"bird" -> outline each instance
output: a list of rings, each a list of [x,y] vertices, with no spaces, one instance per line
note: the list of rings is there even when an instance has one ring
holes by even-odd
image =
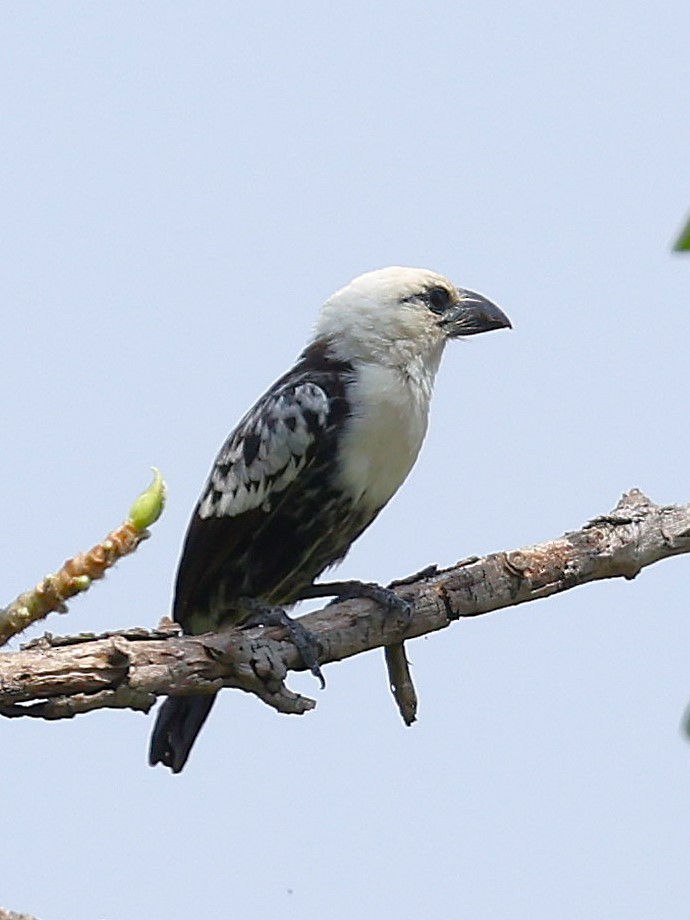
[[[269,622],[270,611],[282,613],[304,597],[335,595],[340,597],[367,596],[394,606],[398,597],[384,587],[356,582],[316,583],[318,576],[344,558],[353,543],[370,525],[406,479],[418,455],[426,433],[435,378],[447,341],[512,326],[504,312],[484,295],[455,285],[447,277],[427,269],[393,266],[364,273],[330,296],[321,308],[311,338],[294,365],[264,393],[230,433],[217,456],[187,529],[176,577],[172,615],[185,633],[196,635],[250,622]],[[180,773],[215,699],[215,694],[168,697],[160,708],[150,743],[149,761]],[[319,676],[318,662],[307,637],[294,629],[306,664]]]

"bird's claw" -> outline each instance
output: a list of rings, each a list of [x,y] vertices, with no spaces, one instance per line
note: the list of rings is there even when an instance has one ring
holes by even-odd
[[[243,621],[242,628],[250,628],[256,626],[275,626],[285,628],[288,632],[291,640],[299,652],[305,666],[320,682],[321,689],[325,689],[325,680],[322,673],[319,662],[321,647],[316,635],[307,629],[297,620],[292,619],[282,608],[264,605],[254,599],[247,599],[243,601],[243,606],[251,611],[250,615]]]
[[[406,625],[410,620],[414,607],[413,603],[399,595],[394,591],[378,584],[353,580],[348,581],[319,584],[310,587],[304,597],[311,597],[324,596],[330,594],[334,595],[328,606],[347,600],[357,598],[364,598],[372,600],[382,606],[387,613],[398,614],[402,616]]]
[[[388,613],[400,613],[408,620],[413,610],[413,604],[390,589],[375,583],[353,582],[352,587],[335,599],[342,600],[360,597],[370,599],[380,604]]]

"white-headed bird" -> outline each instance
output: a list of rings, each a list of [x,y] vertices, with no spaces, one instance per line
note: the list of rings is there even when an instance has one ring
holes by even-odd
[[[355,539],[368,527],[406,479],[418,455],[425,435],[434,381],[447,340],[511,326],[503,311],[482,295],[456,286],[445,277],[425,269],[391,267],[361,275],[329,298],[323,306],[313,336],[292,369],[275,382],[232,431],[220,451],[189,525],[176,578],[173,616],[186,633],[198,634],[249,621],[250,617],[269,623],[269,615],[306,597],[338,594],[370,596],[385,603],[394,601],[387,589],[355,582],[315,585],[314,580],[326,569],[343,559]],[[161,707],[151,740],[150,764],[161,762],[179,773],[216,696],[212,695],[169,697]],[[307,664],[319,675],[318,663],[303,636],[295,631]]]

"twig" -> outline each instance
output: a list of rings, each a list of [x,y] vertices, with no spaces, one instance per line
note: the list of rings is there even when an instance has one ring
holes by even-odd
[[[165,498],[165,484],[158,470],[154,470],[154,480],[150,487],[138,497],[130,510],[128,519],[88,551],[68,559],[56,574],[48,575],[32,589],[21,594],[5,608],[0,608],[0,646],[35,622],[54,612],[67,613],[66,600],[88,589],[94,581],[103,578],[107,569],[113,566],[119,559],[131,553],[150,535],[147,528],[157,520],[163,509]]]
[[[410,726],[416,719],[416,715],[418,702],[409,667],[409,662],[406,655],[404,643],[399,643],[385,647],[384,651],[389,680],[389,685],[402,718],[406,726]]]

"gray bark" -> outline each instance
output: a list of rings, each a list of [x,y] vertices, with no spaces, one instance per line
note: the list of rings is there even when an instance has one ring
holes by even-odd
[[[432,566],[390,586],[415,605],[411,616],[386,612],[369,600],[350,600],[304,616],[301,622],[318,637],[322,650],[321,661],[325,665],[379,647],[387,648],[389,680],[406,724],[414,720],[416,698],[405,662],[403,641],[445,628],[458,619],[475,616],[552,595],[595,580],[618,577],[633,579],[644,567],[662,559],[690,551],[690,506],[657,506],[636,489],[624,495],[613,512],[596,518],[578,530],[546,543],[465,560],[445,570]],[[129,708],[147,711],[159,695],[202,693],[232,687],[253,693],[281,713],[301,714],[315,707],[315,701],[290,691],[284,683],[290,670],[304,670],[298,653],[279,628],[234,629],[198,637],[182,636],[170,622],[155,630],[131,629],[99,636],[43,637],[14,652],[0,653],[0,714],[8,717],[29,716],[51,719],[68,718],[78,713],[103,708]]]

